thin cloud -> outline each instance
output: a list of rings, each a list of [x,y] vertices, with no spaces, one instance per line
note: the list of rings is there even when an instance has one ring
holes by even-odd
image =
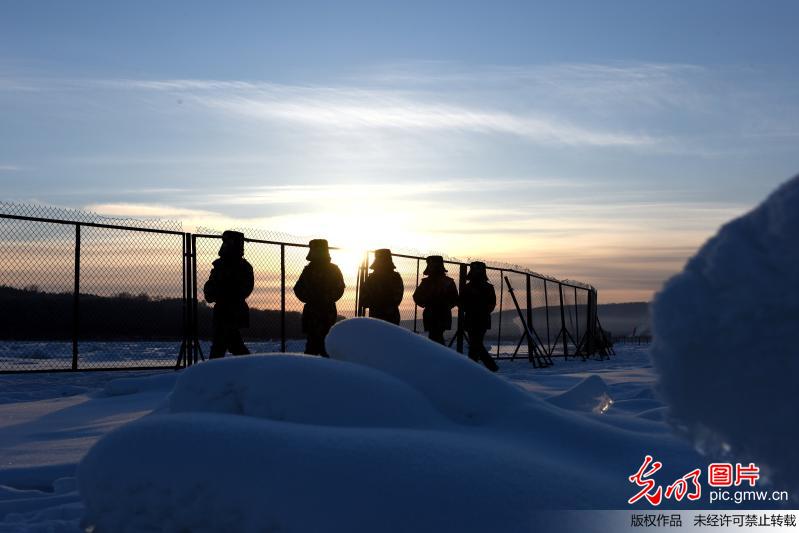
[[[640,148],[660,153],[714,156],[736,150],[754,137],[794,139],[799,133],[795,125],[799,110],[786,94],[795,80],[776,86],[757,73],[740,67],[709,68],[686,64],[628,63],[591,64],[581,63],[509,66],[466,66],[439,61],[381,66],[342,75],[337,82],[326,84],[281,84],[264,81],[201,79],[66,79],[0,78],[0,90],[40,89],[74,91],[140,91],[169,94],[181,100],[231,117],[269,124],[279,122],[329,134],[361,132],[366,136],[376,131],[438,134],[442,132],[514,135],[532,144],[548,146]]]
[[[258,82],[210,80],[107,80],[100,85],[122,89],[174,92],[198,104],[236,116],[255,120],[286,121],[317,128],[344,130],[382,129],[415,131],[444,130],[479,133],[511,134],[538,144],[605,146],[646,146],[655,144],[657,139],[647,134],[610,131],[578,124],[573,121],[539,112],[516,113],[483,104],[457,105],[438,100],[435,95],[359,87],[297,86]]]
[[[150,204],[118,203],[99,203],[85,206],[86,210],[109,216],[126,217],[161,218],[170,219],[197,218],[214,217],[218,216],[215,212],[166,205]]]
[[[467,132],[512,134],[538,144],[584,145],[599,146],[632,146],[653,145],[656,141],[652,136],[609,132],[582,127],[563,120],[532,116],[519,116],[500,111],[477,108],[468,108],[443,104],[431,104],[396,98],[372,98],[365,103],[355,103],[346,98],[321,99],[305,98],[299,100],[244,97],[197,97],[198,101],[210,107],[248,118],[296,122],[316,127],[354,130],[375,128],[413,130],[451,130]]]
[[[372,184],[354,183],[252,186],[235,187],[232,192],[205,194],[198,202],[211,205],[300,204],[318,203],[325,205],[339,201],[350,203],[367,202],[376,198],[388,198],[398,201],[417,198],[431,198],[436,194],[456,194],[494,191],[523,190],[533,187],[546,187],[573,188],[579,185],[543,179],[521,180],[498,179],[494,180],[446,180],[410,183],[384,183]]]

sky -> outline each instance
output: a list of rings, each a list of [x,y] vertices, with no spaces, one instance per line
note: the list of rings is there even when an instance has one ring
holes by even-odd
[[[647,301],[724,222],[751,209],[780,183],[799,172],[799,3],[790,1],[745,1],[357,2],[51,2],[6,0],[0,8],[0,200],[89,209],[110,216],[177,218],[187,227],[249,227],[324,238],[352,249],[386,247],[511,262],[557,277],[586,281],[598,287],[600,302]]]

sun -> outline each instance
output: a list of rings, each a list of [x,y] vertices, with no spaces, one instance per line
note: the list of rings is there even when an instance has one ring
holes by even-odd
[[[359,269],[364,263],[366,251],[348,248],[330,250],[332,262],[338,265],[344,276],[346,281],[354,282],[357,276]]]

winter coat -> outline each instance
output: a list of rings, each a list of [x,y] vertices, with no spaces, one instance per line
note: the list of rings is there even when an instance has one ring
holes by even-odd
[[[451,310],[456,306],[458,299],[457,288],[453,279],[442,273],[426,277],[422,280],[414,293],[413,297],[416,304],[424,309],[423,314],[424,331],[439,330],[449,330],[452,326],[452,317]]]
[[[298,299],[305,304],[302,315],[302,332],[312,334],[321,332],[326,333],[337,320],[337,311],[335,302],[341,298],[344,292],[345,286],[342,274],[338,266],[326,260],[313,260],[306,265],[294,287],[294,292]]]
[[[491,314],[496,306],[496,293],[493,285],[485,281],[471,281],[466,284],[461,293],[459,299],[459,307],[463,313],[464,329],[468,331],[475,330],[481,330],[485,331],[491,328]]]
[[[245,300],[252,293],[254,286],[253,268],[246,259],[239,257],[221,257],[212,262],[213,266],[208,280],[203,287],[205,300],[210,303],[215,303],[213,314],[213,321],[218,324],[240,328],[249,327],[249,308]]]
[[[399,325],[400,319],[399,306],[402,300],[404,289],[404,285],[400,275],[394,270],[381,269],[370,273],[362,285],[360,291],[360,305],[369,309],[369,316]]]

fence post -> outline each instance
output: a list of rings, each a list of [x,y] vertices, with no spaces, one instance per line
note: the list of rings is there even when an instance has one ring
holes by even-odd
[[[192,363],[197,363],[200,351],[199,334],[199,310],[197,288],[197,259],[196,248],[197,242],[196,235],[191,234],[190,241],[190,259],[192,267],[191,270],[192,310],[193,333],[192,352]]]
[[[187,367],[193,364],[195,347],[194,342],[196,326],[194,318],[194,308],[192,284],[194,264],[192,260],[192,238],[190,233],[184,234],[185,246],[185,279],[187,307],[187,343],[184,366]]]
[[[568,358],[567,330],[565,324],[565,317],[563,295],[563,286],[560,282],[558,283],[559,291],[560,308],[561,326],[561,333],[563,349],[564,360]]]
[[[414,300],[414,314],[413,329],[414,333],[418,333],[417,327],[418,307]],[[419,276],[420,262],[420,258],[417,257],[416,262],[416,279],[415,290],[419,285]]]
[[[355,316],[358,317],[366,316],[365,308],[361,304],[361,290],[366,279],[369,261],[369,251],[367,250],[361,263],[358,267],[356,279],[355,298]]]
[[[281,346],[281,352],[286,353],[286,292],[285,259],[285,244],[281,244],[280,247],[281,274],[280,285],[280,324]]]
[[[175,369],[177,370],[182,363],[185,368],[190,356],[190,349],[193,339],[191,328],[189,305],[188,287],[187,282],[191,266],[188,257],[188,244],[189,240],[188,233],[183,233],[182,236],[182,335],[182,341]]]
[[[79,314],[80,286],[80,260],[81,238],[81,225],[76,223],[75,228],[74,272],[73,312],[72,350],[72,370],[78,370],[78,358]]]
[[[461,306],[458,306],[457,319],[458,321],[456,333],[457,339],[457,350],[459,353],[463,353],[463,342],[464,336],[463,327],[463,312]],[[467,266],[464,264],[459,264],[459,294],[461,294],[465,288],[467,271]]]
[[[574,303],[575,325],[575,340],[578,344],[577,351],[579,351],[579,344],[581,339],[580,335],[579,324],[579,317],[578,304],[577,289],[578,288],[574,287]]]
[[[504,285],[503,281],[504,277],[504,270],[500,269],[500,289],[499,312],[498,321],[497,344],[497,359],[500,355],[500,350],[502,339],[501,335],[502,327],[503,302],[504,292]]]
[[[194,252],[193,247],[194,243],[191,234],[186,234],[186,256],[185,260],[186,264],[186,287],[188,306],[188,341],[185,365],[187,367],[194,364],[196,350],[195,343],[195,338],[198,338],[198,326],[195,317],[196,310],[194,305],[193,286],[194,274],[196,267],[193,257]]]
[[[363,265],[363,260],[358,264],[356,274],[355,297],[355,302],[354,317],[361,317],[360,308],[360,304],[359,300],[360,296],[361,281],[361,277]],[[367,256],[368,258],[368,251]]]
[[[594,326],[595,322],[594,315],[594,305],[593,290],[589,289],[587,291],[587,304],[586,313],[587,317],[586,330],[586,339],[584,345],[588,355],[592,355],[594,351]]]
[[[369,251],[367,250],[364,257],[364,262],[362,266],[362,275],[360,279],[360,284],[359,291],[361,290],[367,279],[369,274],[369,268],[370,264]],[[360,291],[357,298],[359,298],[360,316],[367,316],[366,308],[361,305],[360,296]]]
[[[551,356],[552,350],[552,346],[551,344],[550,333],[549,309],[548,298],[547,281],[548,280],[544,279],[544,288],[545,310],[545,316],[547,332],[547,350]]]
[[[532,294],[531,277],[528,273],[526,276],[526,304],[527,308],[526,315],[527,323],[530,331],[533,331],[532,308]],[[534,342],[530,335],[527,335],[528,341],[528,359],[532,360],[534,355]]]

